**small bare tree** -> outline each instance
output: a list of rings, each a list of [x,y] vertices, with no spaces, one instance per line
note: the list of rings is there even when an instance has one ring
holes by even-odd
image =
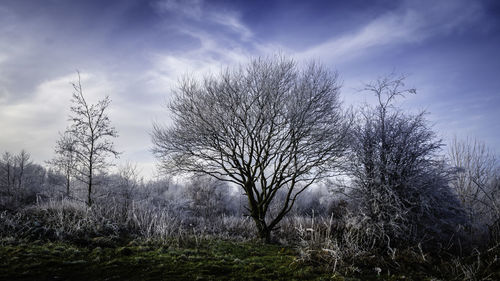
[[[19,154],[14,157],[14,160],[17,165],[17,172],[16,174],[18,190],[24,187],[25,172],[27,167],[28,168],[30,164],[31,166],[30,158],[30,154],[23,149]]]
[[[15,183],[14,180],[14,156],[10,153],[5,151],[2,155],[2,159],[0,160],[1,166],[1,174],[0,183],[2,187],[5,191],[7,195],[11,195]]]
[[[56,144],[55,151],[56,156],[51,160],[47,163],[51,165],[56,168],[55,169],[63,174],[65,179],[65,184],[66,196],[69,197],[71,188],[71,182],[75,174],[75,170],[77,167],[75,152],[75,147],[76,141],[73,135],[67,131],[63,134],[61,134],[59,139]]]
[[[86,184],[88,192],[87,195],[87,205],[92,206],[92,189],[95,185],[94,176],[96,172],[103,172],[110,165],[106,160],[108,156],[113,156],[118,157],[119,153],[114,149],[114,145],[110,138],[116,138],[118,135],[116,130],[112,125],[106,111],[111,101],[108,96],[94,104],[88,104],[83,94],[80,76],[78,72],[78,81],[72,84],[74,89],[72,100],[70,120],[72,124],[65,133],[71,135],[72,145],[65,147],[73,151],[76,163],[75,174],[76,178]]]
[[[347,146],[347,124],[338,98],[339,90],[337,75],[314,63],[300,69],[293,60],[278,57],[273,59],[254,59],[247,65],[233,71],[227,70],[216,76],[209,76],[201,83],[188,78],[182,81],[169,107],[173,117],[173,124],[167,128],[154,123],[152,136],[154,153],[161,162],[161,168],[169,172],[189,172],[209,175],[223,181],[228,181],[242,188],[248,200],[248,209],[257,227],[259,237],[269,243],[272,230],[291,209],[297,197],[308,187],[320,180],[333,175]],[[269,218],[268,210],[278,190],[286,190],[286,195],[276,215]]]
[[[119,193],[122,200],[122,204],[124,213],[126,213],[129,209],[132,204],[133,200],[134,192],[137,192],[137,188],[141,185],[141,180],[139,176],[140,172],[136,164],[130,162],[126,162],[126,163],[118,167],[118,177],[119,181],[118,182]]]
[[[486,225],[491,226],[500,221],[500,185],[498,185],[499,168],[497,160],[494,153],[483,143],[476,140],[469,140],[461,141],[454,138],[449,150],[449,157],[450,165],[458,168],[457,174],[453,181],[451,182],[468,214],[470,220],[475,226]]]

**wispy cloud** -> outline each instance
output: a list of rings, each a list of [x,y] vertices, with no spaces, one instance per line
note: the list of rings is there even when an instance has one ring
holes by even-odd
[[[242,41],[249,41],[253,38],[253,34],[251,30],[241,22],[240,17],[237,11],[226,9],[220,9],[214,8],[210,5],[206,4],[201,0],[190,0],[186,1],[176,0],[161,0],[152,5],[154,6],[159,14],[170,13],[168,14],[195,21],[201,24],[201,27],[208,27],[212,29],[215,28],[210,24],[215,24],[221,29],[235,33]]]
[[[298,54],[300,57],[313,58],[321,57],[323,59],[339,62],[347,61],[368,54],[372,55],[379,48],[404,44],[421,42],[431,37],[461,30],[465,26],[477,20],[482,14],[482,6],[476,2],[462,0],[452,1],[448,0],[435,2],[425,1],[404,1],[398,9],[389,11],[377,17],[364,26],[353,32],[331,38]]]
[[[151,53],[150,58],[152,66],[146,75],[148,80],[158,88],[169,89],[174,89],[178,79],[187,74],[199,77],[214,71],[219,71],[223,65],[232,65],[246,61],[251,55],[260,54],[266,51],[268,47],[253,40],[253,31],[241,22],[238,12],[227,9],[222,10],[211,8],[200,0],[188,1],[164,0],[158,2],[155,6],[160,14],[167,12],[177,14],[190,20],[196,21],[198,24],[182,24],[176,26],[176,31],[196,39],[200,44],[196,47],[182,52],[165,50]]]
[[[181,16],[197,20],[201,20],[203,15],[202,10],[203,0],[161,0],[153,3],[153,7],[157,9],[160,12],[169,12]]]
[[[222,13],[218,12],[211,12],[209,15],[212,21],[221,25],[228,28],[238,34],[243,41],[250,41],[253,37],[253,32],[249,28],[242,24],[237,13],[233,12],[226,12]]]

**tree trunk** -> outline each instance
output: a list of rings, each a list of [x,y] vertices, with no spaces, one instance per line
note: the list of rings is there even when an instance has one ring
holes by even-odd
[[[10,165],[11,164],[7,163],[7,191],[8,195],[11,195],[11,187],[10,180],[11,182],[10,177]]]
[[[91,172],[89,174],[88,191],[88,196],[87,205],[90,207],[92,204],[92,199],[91,197],[93,181],[92,183],[93,178],[92,175],[92,165],[90,165],[90,170]]]
[[[94,134],[92,129],[92,140],[90,149],[89,164],[89,171],[88,192],[88,201],[87,203],[89,207],[92,205],[92,201],[91,196],[93,180],[93,166],[94,162],[93,158],[94,150]]]
[[[92,193],[92,177],[91,173],[89,177],[88,190],[88,196],[87,205],[90,207],[92,204],[91,191]]]
[[[271,233],[270,229],[266,228],[265,229],[259,230],[258,236],[261,240],[263,242],[267,244],[270,244],[271,242]]]
[[[88,189],[88,194],[87,205],[90,207],[92,205],[91,192],[91,185],[89,182]]]
[[[261,241],[267,244],[271,243],[271,230],[267,225],[263,219],[259,219],[258,217],[253,217],[255,223],[257,227],[257,234],[259,239],[261,239]]]
[[[66,195],[69,199],[70,195],[70,178],[67,174],[66,179]]]

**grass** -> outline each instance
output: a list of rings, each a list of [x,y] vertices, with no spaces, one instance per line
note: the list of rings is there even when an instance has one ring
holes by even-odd
[[[380,263],[380,257],[375,257],[360,263],[344,276],[333,273],[331,269],[322,264],[300,261],[298,252],[293,248],[276,245],[269,245],[256,242],[240,242],[216,240],[194,240],[159,242],[133,240],[129,242],[115,242],[101,237],[97,239],[92,239],[87,246],[83,246],[66,242],[33,241],[10,238],[0,239],[0,280],[340,280],[498,280],[498,270],[484,278],[468,277],[462,273],[445,276],[436,272],[437,268],[429,268],[430,264],[423,265],[412,261],[402,264],[397,268],[391,268],[390,273],[384,267],[381,274],[377,274],[374,266]],[[433,266],[439,266],[438,262]],[[402,258],[397,261],[403,262]]]
[[[203,245],[196,248],[188,246],[177,247],[151,243],[138,243],[132,242],[126,245],[111,247],[81,247],[71,244],[35,241],[30,243],[13,241],[0,247],[0,280],[335,280],[333,275],[321,268],[295,262],[296,253],[292,250],[275,245],[265,245],[258,243],[239,243],[223,241],[210,241]]]

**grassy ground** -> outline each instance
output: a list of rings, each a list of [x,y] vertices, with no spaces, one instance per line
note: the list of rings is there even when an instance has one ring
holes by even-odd
[[[201,246],[193,247],[177,247],[159,246],[131,243],[124,246],[102,247],[79,247],[71,244],[55,243],[47,243],[35,241],[30,243],[17,243],[9,244],[0,247],[0,280],[332,280],[333,275],[320,268],[294,262],[295,254],[292,250],[272,245],[265,245],[253,243],[238,243],[219,241],[213,241]]]
[[[0,243],[0,280],[443,280],[447,277],[436,279],[426,275],[427,270],[423,268],[402,268],[407,274],[398,273],[377,275],[372,266],[368,266],[349,278],[340,276],[321,266],[302,263],[297,261],[297,254],[294,249],[273,245],[212,240],[179,243],[179,241],[167,244],[138,242],[134,241],[126,243],[113,241],[107,238],[95,238],[85,246],[74,244],[36,241],[32,242],[3,239]]]

